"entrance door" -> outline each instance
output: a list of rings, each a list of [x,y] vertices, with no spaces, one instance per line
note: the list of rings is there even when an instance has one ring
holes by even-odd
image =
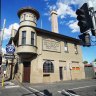
[[[30,82],[30,62],[23,62],[24,70],[23,78],[23,82]]]
[[[59,67],[59,70],[60,80],[63,80],[63,67]]]

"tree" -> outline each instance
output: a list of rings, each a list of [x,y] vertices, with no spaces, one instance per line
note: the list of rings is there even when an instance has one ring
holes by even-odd
[[[96,62],[96,59],[94,59],[94,62]]]
[[[84,64],[88,64],[88,61],[83,61]]]

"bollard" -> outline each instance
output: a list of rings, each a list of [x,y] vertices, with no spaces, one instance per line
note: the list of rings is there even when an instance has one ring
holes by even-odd
[[[4,87],[4,77],[3,75],[2,82],[2,87]]]

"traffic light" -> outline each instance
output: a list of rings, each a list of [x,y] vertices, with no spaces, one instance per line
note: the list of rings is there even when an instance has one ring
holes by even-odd
[[[84,3],[79,10],[78,8],[76,12],[77,15],[78,25],[80,28],[80,32],[82,33],[90,29],[91,27],[92,29],[92,20],[90,15],[89,12],[87,3]]]
[[[87,47],[91,46],[91,41],[89,33],[84,33],[80,35],[79,36],[80,40],[81,38],[82,44],[83,46],[87,46]]]

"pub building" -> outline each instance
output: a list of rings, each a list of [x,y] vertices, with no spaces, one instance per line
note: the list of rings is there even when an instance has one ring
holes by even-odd
[[[77,80],[84,79],[85,77],[84,66],[82,62],[82,58],[81,45],[81,41],[78,39],[77,39],[67,36],[58,33],[58,22],[57,15],[56,11],[52,10],[51,12],[52,30],[52,31],[45,30],[43,29],[37,28],[37,21],[40,17],[40,15],[38,11],[33,8],[29,7],[24,7],[26,8],[21,8],[18,12],[18,16],[20,19],[20,25],[17,31],[12,28],[11,37],[8,43],[9,44],[13,44],[15,47],[15,56],[14,60],[8,60],[8,63],[7,70],[9,74],[7,75],[9,76],[11,72],[12,78],[17,79],[21,82],[38,83],[56,82],[60,81],[73,80]],[[13,67],[13,68],[10,67],[14,66]]]

